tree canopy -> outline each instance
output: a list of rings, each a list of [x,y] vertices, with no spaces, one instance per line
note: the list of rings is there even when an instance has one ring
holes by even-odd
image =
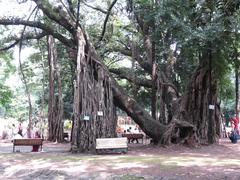
[[[57,119],[60,124],[64,118],[70,118],[74,121],[73,132],[73,148],[82,151],[89,150],[94,147],[96,137],[108,137],[115,136],[114,127],[116,125],[115,106],[126,112],[156,143],[185,143],[192,139],[197,142],[202,139],[207,140],[210,144],[216,142],[220,135],[222,119],[221,114],[221,100],[226,102],[234,97],[232,78],[232,73],[239,74],[239,7],[240,1],[228,0],[213,0],[195,1],[189,0],[185,2],[169,0],[164,1],[152,0],[143,1],[121,0],[115,0],[103,2],[95,1],[72,1],[24,0],[17,3],[29,5],[29,12],[20,17],[14,15],[0,17],[1,30],[3,34],[1,40],[1,50],[10,52],[2,57],[6,63],[6,71],[4,75],[14,72],[14,68],[10,65],[11,49],[17,45],[21,49],[32,47],[36,50],[29,58],[21,63],[21,55],[19,59],[21,78],[25,87],[25,93],[28,97],[29,108],[33,100],[33,111],[29,111],[29,123],[33,114],[44,116],[48,113],[48,119]],[[5,106],[9,105],[14,93],[4,83],[6,78],[2,78],[0,85],[1,98],[0,103]],[[80,118],[90,113],[91,123],[82,122]],[[104,117],[98,125],[99,117],[95,114],[99,111],[104,111]],[[58,117],[56,112],[63,108],[63,115]],[[215,109],[209,109],[209,105],[213,105]],[[50,41],[50,36],[56,39]],[[60,134],[58,138],[52,138],[61,140]],[[90,138],[86,139],[86,133]],[[31,100],[31,95],[35,97]]]

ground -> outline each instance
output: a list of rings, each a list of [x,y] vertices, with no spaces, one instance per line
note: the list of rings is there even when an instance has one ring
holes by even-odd
[[[179,146],[160,147],[142,144],[130,144],[128,154],[122,154],[101,155],[91,154],[73,154],[69,152],[70,144],[57,144],[44,142],[43,152],[33,153],[30,147],[16,147],[21,151],[16,153],[12,153],[12,145],[10,141],[2,141],[0,144],[0,179],[22,179],[26,180],[39,179],[71,179],[95,179],[132,180],[139,179],[174,180],[206,179],[227,180],[236,180],[240,179],[240,145],[231,143],[229,139],[221,139],[219,144],[194,148]]]

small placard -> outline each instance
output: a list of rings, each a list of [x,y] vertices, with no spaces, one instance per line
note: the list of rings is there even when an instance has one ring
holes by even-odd
[[[209,105],[209,109],[214,110],[215,108],[215,106],[213,105]]]
[[[83,118],[83,120],[89,121],[90,120],[90,116],[86,115],[84,115]]]
[[[97,116],[103,116],[103,111],[97,111]]]

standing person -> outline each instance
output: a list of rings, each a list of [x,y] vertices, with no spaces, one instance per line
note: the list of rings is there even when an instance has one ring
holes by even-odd
[[[32,137],[30,125],[28,125],[27,130],[26,134],[27,132],[27,138],[31,138]]]
[[[22,131],[23,127],[22,129],[22,123],[19,123],[18,128],[18,134],[22,136],[23,136]]]
[[[133,134],[139,134],[138,127],[137,129],[137,124],[134,129],[132,131]],[[137,144],[138,142],[139,144],[139,142],[137,138],[133,138],[132,141],[133,144],[135,140]]]
[[[127,134],[131,134],[131,127],[129,127],[126,131]],[[128,142],[129,143],[131,143],[130,139],[131,138],[127,136]]]
[[[32,153],[33,152],[38,152],[40,145],[33,145]],[[35,138],[41,138],[41,137],[38,131],[36,131],[34,137]]]
[[[12,139],[14,139],[15,133],[16,129],[15,131],[16,128],[14,122],[12,125]]]
[[[23,138],[23,132],[22,134],[23,128],[22,127],[22,123],[20,121],[18,128],[18,134],[22,136]]]
[[[132,130],[130,126],[127,130],[127,133],[131,133]]]
[[[239,120],[238,117],[233,117],[231,120],[231,122],[233,126],[234,131],[238,133],[236,134],[239,134],[238,129]]]

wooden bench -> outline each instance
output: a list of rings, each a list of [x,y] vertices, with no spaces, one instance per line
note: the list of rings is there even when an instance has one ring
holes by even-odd
[[[97,153],[103,152],[104,153],[110,152],[117,153],[127,153],[127,147],[128,149],[127,142],[127,138],[125,137],[121,138],[100,138],[96,139],[96,149]]]
[[[15,152],[15,146],[28,146],[39,145],[41,147],[41,151],[42,149],[43,139],[39,138],[34,138],[36,139],[13,139],[13,152]]]
[[[140,133],[125,133],[121,135],[123,136],[121,137],[127,137],[128,141],[128,143],[133,142],[135,140],[137,140],[138,143],[138,139],[141,139],[143,144],[143,139],[144,135]]]

